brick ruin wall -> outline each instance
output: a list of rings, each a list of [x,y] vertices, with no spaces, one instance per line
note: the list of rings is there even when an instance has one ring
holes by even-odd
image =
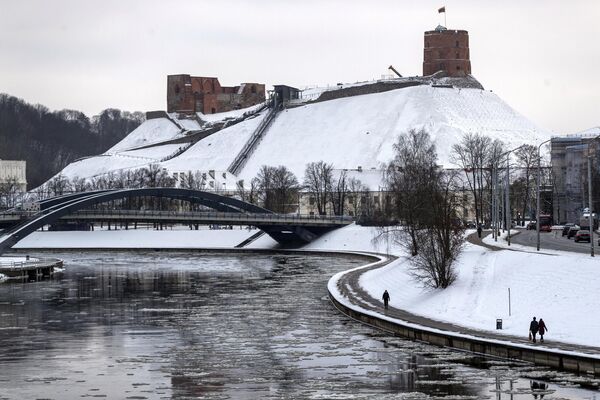
[[[239,86],[229,87],[225,87],[221,86],[217,78],[207,77],[192,77],[189,75],[169,75],[167,78],[167,111],[188,114],[192,114],[196,112],[207,114],[229,111],[249,107],[261,103],[265,101],[265,85],[256,83],[245,83]]]

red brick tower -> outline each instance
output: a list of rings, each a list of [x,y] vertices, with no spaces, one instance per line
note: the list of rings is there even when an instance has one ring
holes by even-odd
[[[471,73],[471,67],[469,51],[469,41],[468,32],[464,30],[449,30],[439,25],[435,30],[424,32],[424,49],[423,76],[431,75],[440,70],[446,72],[447,76],[458,77],[463,77]]]

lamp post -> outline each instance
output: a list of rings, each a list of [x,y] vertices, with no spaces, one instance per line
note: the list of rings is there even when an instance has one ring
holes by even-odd
[[[541,165],[540,167],[541,162],[540,151],[542,145],[551,141],[553,139],[548,139],[538,145],[537,152],[537,162],[538,160],[537,169],[537,179],[536,202],[536,232],[537,238],[536,243],[537,243],[536,247],[538,252],[540,249],[540,194],[541,172]]]
[[[507,155],[506,185],[505,194],[506,201],[505,216],[507,232],[507,243],[510,247],[510,242],[511,236],[510,232],[511,224],[510,199],[510,168],[509,170],[510,164],[510,153],[519,149],[527,145],[523,144],[523,145],[519,146],[500,155],[499,160],[503,155]]]
[[[588,143],[587,148],[588,149],[587,156],[588,187],[589,215],[590,246],[590,256],[593,257],[595,256],[594,251],[594,228],[593,207],[592,184],[591,161],[592,155],[591,148],[595,141],[600,138],[600,135],[598,135]]]

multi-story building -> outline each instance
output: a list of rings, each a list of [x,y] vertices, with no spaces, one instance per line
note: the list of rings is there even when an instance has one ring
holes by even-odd
[[[584,209],[588,207],[589,198],[588,191],[588,160],[592,168],[593,174],[592,182],[596,185],[600,184],[595,178],[599,172],[600,154],[600,143],[596,140],[600,135],[600,126],[573,135],[551,138],[551,159],[554,189],[553,214],[556,223],[577,222],[582,214]],[[600,199],[594,199],[594,210],[598,210],[600,205]]]

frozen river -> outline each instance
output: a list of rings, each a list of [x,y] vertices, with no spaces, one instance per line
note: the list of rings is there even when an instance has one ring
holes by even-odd
[[[191,254],[172,252],[165,253],[88,252],[49,255],[65,259],[67,270],[53,279],[34,283],[7,283],[0,285],[0,399],[69,399],[92,398],[125,399],[412,399],[600,399],[599,392],[588,389],[598,384],[596,380],[519,364],[480,359],[471,355],[399,339],[350,320],[336,311],[327,298],[326,281],[336,272],[362,264],[364,260],[349,257]]]

